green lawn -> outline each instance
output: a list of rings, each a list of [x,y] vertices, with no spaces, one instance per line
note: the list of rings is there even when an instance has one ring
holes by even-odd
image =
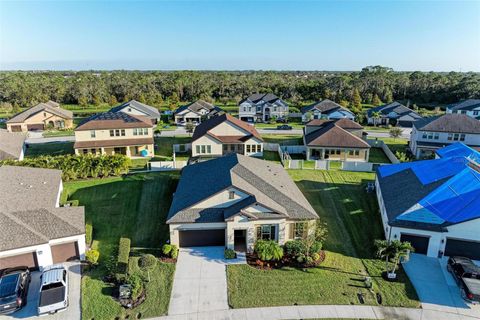
[[[80,205],[85,206],[86,220],[92,221],[93,229],[93,242],[92,247],[100,251],[100,265],[92,271],[85,273],[82,279],[82,309],[83,319],[113,319],[118,316],[123,318],[129,313],[135,315],[141,311],[142,317],[149,316],[158,316],[166,313],[170,296],[170,289],[172,284],[174,265],[168,264],[159,264],[156,269],[150,273],[152,281],[148,283],[147,301],[136,309],[128,312],[111,298],[112,287],[104,283],[101,279],[106,274],[110,259],[115,258],[116,248],[120,237],[129,237],[132,242],[132,247],[158,248],[169,238],[168,227],[165,223],[166,217],[176,185],[179,176],[177,172],[153,173],[131,175],[124,177],[67,182],[62,197],[62,201],[77,199]]]
[[[369,161],[369,162],[374,163],[390,163],[390,161],[384,152],[381,148],[370,148]]]
[[[27,157],[33,157],[45,155],[51,155],[56,156],[54,155],[72,154],[74,153],[73,146],[73,142],[50,142],[46,143],[42,143],[28,144],[25,155]]]
[[[191,142],[191,137],[187,136],[181,137],[165,137],[155,138],[155,158],[159,160],[163,160],[167,161],[172,160],[173,152],[173,144],[186,144]],[[180,155],[182,159],[187,155]],[[178,158],[179,154],[177,154],[177,160]]]
[[[278,134],[265,134],[261,135],[264,141],[264,142],[271,143],[278,143],[282,145],[299,145],[303,144],[303,138],[301,135],[287,134],[282,135]]]
[[[395,138],[397,139],[389,138],[377,138],[380,140],[384,141],[392,152],[395,154],[397,151],[405,153],[408,146],[409,140],[401,138]]]
[[[263,159],[265,160],[277,162],[280,162],[280,157],[278,153],[279,152],[271,151],[263,151]]]
[[[390,130],[391,129],[383,126],[375,126],[365,125],[363,127],[365,131],[370,131],[385,132],[389,132]]]
[[[51,137],[68,136],[72,136],[74,135],[74,131],[72,130],[47,130],[49,131],[44,131],[42,135],[44,136],[42,137]]]
[[[387,282],[380,276],[384,266],[384,261],[372,258],[373,240],[382,237],[382,228],[374,194],[367,194],[364,190],[365,183],[374,179],[374,173],[335,171],[291,170],[289,173],[328,227],[328,235],[324,245],[326,251],[326,259],[320,267],[304,270],[292,268],[284,268],[279,270],[263,271],[244,265],[228,266],[229,303],[235,308],[285,305],[328,304],[360,304],[357,294],[363,293],[367,304],[376,305],[375,296],[364,288],[363,280],[366,275],[372,276],[375,292],[381,292],[384,306],[420,307],[415,290],[403,272],[399,271],[399,281],[394,283]]]

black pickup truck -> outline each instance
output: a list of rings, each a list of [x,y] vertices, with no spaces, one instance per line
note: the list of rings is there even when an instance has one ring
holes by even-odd
[[[30,273],[28,267],[17,267],[4,270],[0,275],[0,314],[7,314],[12,313],[20,309],[27,304],[27,300],[28,290],[31,279]]]
[[[462,297],[466,300],[473,303],[480,303],[480,267],[474,264],[472,260],[464,257],[450,257],[447,265],[447,269],[453,276],[459,285],[462,293]]]

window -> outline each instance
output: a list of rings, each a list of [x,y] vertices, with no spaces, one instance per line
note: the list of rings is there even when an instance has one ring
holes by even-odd
[[[82,150],[83,154],[88,154],[88,149],[84,149]]]
[[[353,156],[354,152],[353,150],[349,150],[348,153],[350,156]]]
[[[453,139],[454,141],[458,141],[459,139],[459,134],[457,133],[455,133]]]
[[[462,114],[466,114],[468,112],[466,110],[462,110],[461,113]]]
[[[121,130],[117,129],[115,131],[115,136],[120,136],[120,131]]]
[[[244,105],[243,110],[245,113],[247,110],[247,109]]]
[[[276,229],[275,225],[262,225],[257,227],[257,240],[276,240]]]
[[[447,140],[451,141],[453,138],[453,134],[451,133],[449,133],[447,139]]]
[[[425,139],[427,139],[427,132],[423,132],[422,138]]]
[[[138,132],[136,128],[134,128],[133,131],[133,135],[136,136],[138,135]]]
[[[95,138],[96,136],[96,134],[94,130],[90,131],[90,134],[91,138]]]
[[[359,156],[359,150],[355,150],[355,156]]]
[[[474,110],[476,111],[473,111],[473,115],[475,116],[479,115],[479,111],[478,110]]]
[[[259,143],[257,146],[257,152],[261,152],[261,146]]]
[[[460,141],[465,141],[465,134],[461,134],[460,137]]]
[[[439,139],[439,133],[435,133],[434,135],[434,139],[437,140]]]
[[[246,152],[249,153],[251,152],[251,145],[246,145]]]
[[[125,136],[125,129],[122,129],[121,132],[121,136]]]
[[[114,135],[114,130],[110,130],[110,136],[113,137]]]
[[[94,148],[92,148],[91,151],[92,154],[96,154],[96,149]]]
[[[203,145],[201,147],[201,152],[202,154],[206,153],[206,147],[207,146]]]
[[[341,154],[341,150],[340,149],[336,149],[335,152],[338,156],[339,155]]]
[[[235,192],[233,191],[229,191],[229,199],[231,200],[235,198]]]
[[[228,146],[229,145],[225,144],[223,146],[223,151],[226,152],[228,151]]]
[[[140,152],[139,151],[139,147],[137,146],[135,146],[135,154],[139,154]]]
[[[211,146],[209,145],[207,145],[207,153],[210,154],[211,154]]]
[[[148,128],[143,128],[143,133],[144,135],[148,135]]]
[[[306,228],[306,223],[304,222],[294,223],[293,236],[294,239],[299,239],[303,238]]]
[[[199,154],[200,152],[200,147],[198,144],[196,147],[196,153]]]

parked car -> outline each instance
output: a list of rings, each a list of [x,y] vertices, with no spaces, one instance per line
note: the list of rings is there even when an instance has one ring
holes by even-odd
[[[19,310],[27,304],[27,300],[28,290],[31,279],[30,270],[25,266],[13,268],[4,270],[0,276],[0,314],[8,314]]]
[[[447,269],[452,275],[457,282],[460,288],[464,299],[474,303],[480,303],[480,267],[474,264],[472,260],[464,257],[450,257],[447,265]]]
[[[292,130],[293,128],[292,126],[285,124],[283,125],[281,125],[277,126],[277,130]]]
[[[39,315],[50,313],[54,313],[66,309],[68,306],[68,273],[66,269],[63,265],[53,265],[45,268],[41,276],[40,282],[41,282],[39,299],[38,310]]]

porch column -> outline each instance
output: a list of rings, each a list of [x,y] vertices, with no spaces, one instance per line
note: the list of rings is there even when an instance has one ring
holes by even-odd
[[[365,161],[368,162],[369,160],[369,153],[370,149],[366,149],[365,154]]]
[[[103,147],[101,147],[100,150],[101,155],[104,155],[105,153],[105,148]]]
[[[126,155],[127,157],[131,157],[131,151],[129,146],[127,146],[126,149]]]
[[[320,159],[323,160],[325,159],[325,150],[323,147],[321,150]]]

